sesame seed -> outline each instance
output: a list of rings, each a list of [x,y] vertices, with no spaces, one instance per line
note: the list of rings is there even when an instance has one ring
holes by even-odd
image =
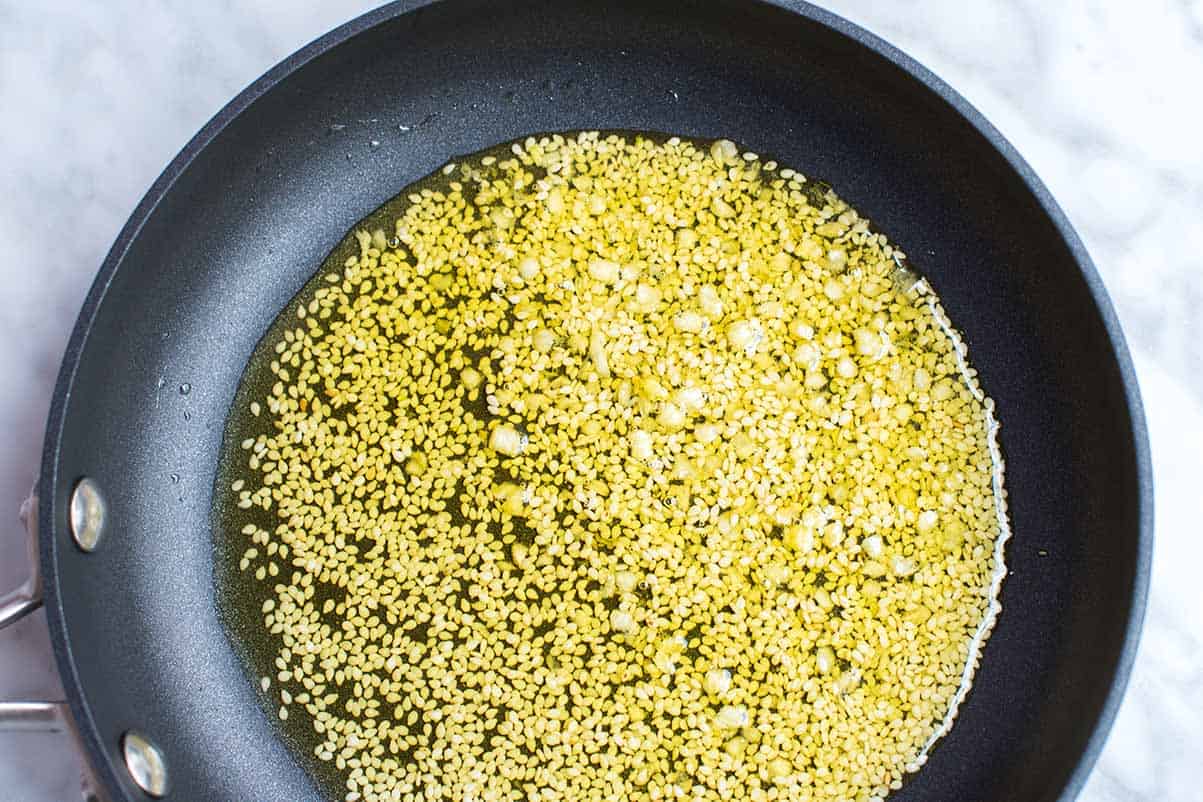
[[[266,646],[247,649],[267,713],[301,738],[344,787],[330,797],[367,802],[455,799],[883,799],[924,763],[927,750],[951,725],[994,619],[1005,526],[994,418],[957,335],[925,282],[896,280],[899,252],[832,192],[725,139],[709,143],[585,131],[537,136],[444,167],[385,206],[390,224],[359,226],[267,334],[246,377],[258,398],[232,419],[222,534]]]

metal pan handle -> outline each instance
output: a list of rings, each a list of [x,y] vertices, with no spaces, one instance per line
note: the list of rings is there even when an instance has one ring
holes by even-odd
[[[43,598],[38,556],[37,495],[36,488],[21,506],[20,517],[25,531],[29,558],[29,577],[21,586],[0,598],[0,631],[42,606]],[[64,701],[0,701],[0,732],[74,732],[68,704]],[[81,797],[84,802],[101,802],[101,798],[95,790],[97,786],[85,766],[81,776]]]
[[[30,575],[21,586],[0,598],[0,631],[42,606],[42,589],[37,550],[37,497],[35,492],[21,506],[20,516],[25,530],[30,560]],[[0,731],[61,731],[67,728],[66,703],[57,701],[18,701],[14,702],[0,702]]]
[[[37,549],[37,496],[34,492],[21,506],[20,517],[25,529],[29,556],[30,576],[21,586],[0,598],[0,631],[42,606],[42,591]]]
[[[44,701],[26,701],[22,702],[0,702],[0,732],[61,732],[68,731],[67,706],[65,702]]]

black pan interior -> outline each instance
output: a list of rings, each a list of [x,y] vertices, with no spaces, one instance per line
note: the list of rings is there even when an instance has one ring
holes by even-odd
[[[1114,712],[1116,677],[1126,674],[1147,566],[1148,472],[1130,368],[1086,255],[1043,190],[992,131],[962,117],[946,89],[908,71],[880,43],[814,9],[725,0],[640,2],[455,0],[401,15],[413,2],[382,9],[310,47],[244,94],[189,146],[134,214],[89,297],[68,353],[51,418],[43,475],[44,560],[50,618],[82,735],[113,796],[140,799],[120,763],[120,735],[136,728],[162,747],[176,800],[302,800],[318,795],[263,715],[214,609],[211,493],[226,415],[247,358],[276,314],[356,220],[450,157],[532,132],[586,128],[659,130],[700,137],[727,136],[829,182],[905,250],[932,282],[967,339],[986,390],[998,403],[1014,534],[1000,620],[957,726],[895,800],[1063,800],[1081,780],[1102,740],[1095,727]],[[97,478],[110,503],[109,529],[98,552],[86,556],[70,545],[65,502],[75,479]]]

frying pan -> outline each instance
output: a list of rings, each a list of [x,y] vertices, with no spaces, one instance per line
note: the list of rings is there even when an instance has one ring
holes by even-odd
[[[173,800],[319,800],[317,787],[266,716],[216,610],[212,494],[226,416],[247,359],[274,317],[357,220],[447,159],[534,132],[588,128],[662,131],[703,138],[725,136],[826,181],[911,255],[965,335],[984,387],[998,405],[1013,531],[1000,618],[955,727],[893,800],[1070,800],[1076,795],[1100,749],[1127,677],[1143,612],[1151,545],[1150,467],[1136,383],[1116,319],[1085,250],[1043,185],[998,132],[946,85],[891,46],[838,18],[802,3],[698,0],[410,0],[371,12],[308,46],[265,75],[220,112],[165,170],[125,225],[87,297],[66,353],[49,417],[38,505],[41,586],[72,722],[102,797],[145,800],[126,762],[137,732],[157,751],[133,750],[134,761],[160,756],[170,781],[154,788]],[[73,537],[69,504],[83,477],[104,503],[77,506],[76,530],[102,524],[96,548],[85,552]],[[9,600],[0,618],[9,618],[37,603],[36,583]]]

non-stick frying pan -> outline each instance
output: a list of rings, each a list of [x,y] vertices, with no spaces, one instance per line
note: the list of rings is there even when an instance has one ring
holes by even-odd
[[[1000,135],[946,85],[892,47],[837,18],[801,3],[651,0],[412,0],[374,11],[301,50],[236,98],[174,160],[132,215],[99,273],[69,343],[51,410],[40,483],[40,563],[45,605],[74,725],[104,796],[143,800],[123,757],[123,737],[132,730],[157,747],[169,775],[166,799],[195,801],[316,800],[319,792],[266,717],[214,607],[212,492],[226,415],[247,359],[274,317],[354,223],[406,185],[452,157],[533,132],[587,128],[634,129],[733,139],[827,181],[913,257],[967,337],[983,386],[998,404],[1013,529],[1001,616],[955,728],[894,800],[1036,801],[1073,798],[1101,746],[1130,666],[1144,603],[1151,544],[1150,468],[1135,380],[1113,312],[1084,248],[1041,183]],[[73,540],[68,502],[85,476],[105,505],[76,511],[103,516],[103,532],[90,553]]]

